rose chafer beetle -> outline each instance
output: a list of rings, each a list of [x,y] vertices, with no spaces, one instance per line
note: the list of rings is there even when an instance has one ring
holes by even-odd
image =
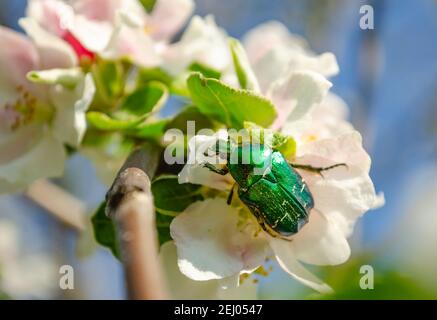
[[[280,152],[262,144],[247,143],[237,144],[228,140],[227,148],[224,153],[227,163],[225,167],[219,168],[209,163],[203,165],[215,173],[223,175],[230,173],[234,179],[238,188],[238,196],[254,215],[262,228],[272,236],[288,239],[295,234],[308,222],[310,212],[314,205],[313,197],[306,183],[295,169],[303,169],[318,173],[340,166],[345,166],[344,162],[327,167],[314,167],[307,165],[293,164],[289,163]],[[234,186],[228,196],[228,205],[232,201]],[[217,143],[216,150],[217,154],[223,155]]]

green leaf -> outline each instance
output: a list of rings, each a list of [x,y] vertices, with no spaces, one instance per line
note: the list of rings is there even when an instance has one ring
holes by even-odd
[[[203,129],[210,128],[214,128],[214,123],[208,117],[201,113],[197,107],[190,105],[192,106],[187,106],[181,110],[181,112],[176,115],[166,126],[166,130],[171,129],[177,129],[181,130],[185,135],[187,132],[187,121],[195,121],[196,131]]]
[[[171,76],[166,72],[160,68],[156,67],[152,68],[140,68],[138,74],[137,78],[137,82],[138,86],[142,86],[147,84],[152,81],[157,81],[162,83],[168,86],[170,86],[173,80]]]
[[[107,217],[105,213],[106,205],[104,201],[99,207],[96,212],[91,219],[92,224],[96,241],[101,245],[111,250],[114,256],[120,259],[120,252],[117,239],[116,230],[112,220]]]
[[[203,200],[203,196],[200,194],[201,186],[187,183],[179,184],[177,175],[162,175],[153,181],[151,189],[154,197],[154,201],[157,212],[164,215],[175,216],[192,203],[196,201]]]
[[[144,123],[131,130],[126,131],[126,134],[137,138],[146,139],[159,140],[164,134],[167,128],[169,120],[165,119],[149,122]]]
[[[124,67],[121,61],[116,61],[100,59],[97,59],[96,63],[92,67],[92,72],[97,89],[97,91],[106,104],[111,105],[115,103],[113,102],[123,95],[124,88],[125,82],[125,72]]]
[[[193,101],[202,113],[224,124],[229,128],[239,129],[243,128],[245,121],[250,121],[262,126],[267,127],[271,125],[276,117],[275,107],[269,100],[250,91],[235,89],[216,79],[210,78],[206,78],[199,73],[192,73],[186,82]]]
[[[130,120],[120,120],[112,118],[106,114],[101,112],[95,111],[91,111],[86,114],[87,122],[98,129],[107,131],[131,129],[136,127],[142,123],[146,119],[147,115],[141,117],[137,117]]]
[[[163,84],[157,81],[153,81],[144,86],[139,87],[125,97],[122,104],[121,109],[123,111],[136,116],[141,116],[151,112],[156,111],[164,104],[168,97],[168,92],[167,87]]]
[[[129,130],[137,127],[145,121],[150,115],[158,110],[164,104],[168,97],[168,91],[166,86],[161,83],[153,81],[135,90],[125,97],[119,110],[111,114],[111,116],[99,111],[91,111],[87,113],[87,121],[93,126],[101,130]]]
[[[210,78],[220,79],[221,75],[221,72],[204,64],[197,62],[193,62],[188,68],[189,71],[195,72],[199,72],[204,76]]]
[[[247,55],[243,47],[237,39],[231,38],[229,40],[229,44],[233,61],[235,71],[240,85],[242,89],[252,90],[256,92],[260,91],[258,82],[250,66]]]

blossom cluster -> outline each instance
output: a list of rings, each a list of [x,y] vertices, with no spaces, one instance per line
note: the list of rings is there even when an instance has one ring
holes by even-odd
[[[269,259],[273,259],[296,280],[322,293],[329,292],[331,288],[302,265],[336,265],[344,262],[351,256],[348,241],[357,220],[366,212],[384,204],[383,196],[376,194],[369,172],[371,159],[363,147],[361,136],[347,120],[348,110],[343,100],[329,90],[332,85],[328,79],[340,71],[333,53],[315,54],[302,38],[289,32],[283,24],[275,21],[266,22],[247,32],[241,42],[228,36],[225,30],[217,26],[213,16],[191,16],[195,7],[192,0],[157,0],[149,3],[135,0],[80,0],[69,2],[58,0],[30,0],[25,17],[18,21],[26,35],[0,26],[0,70],[0,193],[20,191],[37,179],[61,176],[69,152],[79,152],[94,161],[98,172],[108,184],[132,148],[143,143],[154,143],[166,151],[170,144],[165,138],[165,130],[179,128],[186,138],[183,124],[193,121],[198,125],[213,131],[209,134],[198,134],[181,141],[188,151],[188,160],[178,175],[168,179],[168,172],[158,172],[152,186],[155,198],[158,230],[163,230],[170,242],[162,241],[161,258],[175,296],[186,294],[185,285],[203,297],[228,298],[235,296],[253,298],[255,287],[243,279],[249,274],[258,273]],[[308,223],[290,239],[276,237],[264,231],[251,211],[237,197],[228,205],[226,196],[236,187],[232,175],[219,175],[205,166],[212,158],[205,157],[204,152],[214,147],[218,141],[228,139],[227,129],[256,128],[269,129],[281,142],[276,148],[288,162],[302,166],[296,169],[315,199]],[[186,104],[173,116],[165,119],[159,115],[170,96],[178,96]],[[170,208],[162,199],[173,187],[183,191],[181,201]],[[317,174],[302,167],[329,167],[340,163],[345,164]]]

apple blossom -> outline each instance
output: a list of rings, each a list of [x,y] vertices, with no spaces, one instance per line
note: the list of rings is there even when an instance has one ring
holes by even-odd
[[[160,53],[176,32],[180,29],[192,12],[194,5],[192,0],[180,0],[176,1],[164,0],[158,0],[155,4],[151,13],[147,13],[140,1],[134,0],[82,0],[76,1],[71,4],[61,0],[31,0],[27,10],[27,15],[35,19],[48,31],[69,43],[80,58],[94,58],[95,53],[105,58],[120,58],[127,57],[133,60],[133,62],[143,66],[156,66],[161,62]]]
[[[19,190],[38,178],[58,176],[62,174],[65,158],[64,144],[76,146],[80,143],[86,128],[85,113],[94,95],[94,86],[91,75],[84,75],[80,70],[73,68],[75,64],[75,55],[69,46],[40,28],[34,20],[27,18],[19,21],[33,41],[20,34],[0,26],[0,38],[4,48],[0,54],[0,66],[3,71],[0,77],[0,193]]]
[[[172,236],[177,247],[179,268],[186,276],[199,281],[232,277],[252,271],[263,264],[265,259],[273,256],[282,268],[298,281],[320,292],[330,292],[330,287],[307,270],[302,263],[317,265],[336,265],[345,262],[350,257],[350,249],[347,239],[352,233],[356,220],[369,210],[381,206],[384,200],[382,195],[377,195],[369,175],[370,158],[362,146],[361,136],[346,120],[347,109],[341,99],[327,92],[331,85],[322,74],[330,74],[336,70],[335,58],[329,56],[316,58],[301,49],[285,50],[290,56],[281,63],[291,67],[271,83],[267,82],[258,87],[277,105],[279,121],[272,128],[281,130],[281,134],[293,137],[296,143],[296,150],[287,160],[296,164],[326,167],[340,163],[347,164],[323,172],[323,176],[302,169],[298,169],[314,198],[314,207],[310,213],[309,221],[290,241],[275,237],[263,231],[247,208],[240,202],[227,206],[224,193],[218,193],[217,197],[192,204],[173,220],[170,227]],[[201,184],[214,189],[230,191],[234,182],[230,175],[221,176],[204,167],[204,163],[216,164],[214,157],[205,157],[205,150],[214,146],[217,142],[227,138],[223,131],[211,136],[196,135],[189,142],[189,158],[196,160],[187,163],[179,175],[179,182]],[[245,72],[258,74],[248,69],[252,65],[240,47],[239,60],[244,61]],[[294,42],[282,38],[281,42],[294,47]],[[249,48],[254,47],[254,40],[249,37]],[[276,42],[274,33],[271,41]]]

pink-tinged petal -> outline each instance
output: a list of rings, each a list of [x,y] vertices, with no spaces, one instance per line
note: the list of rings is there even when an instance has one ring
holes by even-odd
[[[194,10],[194,4],[193,0],[157,0],[157,1],[147,21],[146,26],[149,28],[152,35],[156,40],[170,41],[173,35],[178,32],[185,23]]]
[[[75,52],[79,60],[86,59],[92,61],[95,59],[96,55],[92,52],[85,48],[79,40],[69,31],[68,31],[64,34],[63,39],[67,42],[68,42]]]
[[[249,31],[243,38],[243,43],[245,47],[251,63],[255,64],[273,49],[275,48],[282,47],[292,48],[296,51],[303,51],[307,46],[306,41],[302,38],[289,32],[286,26],[277,21],[270,21],[261,24]]]
[[[319,74],[311,71],[299,71],[295,72],[292,72],[283,77],[272,84],[267,93],[267,96],[272,100],[276,107],[278,115],[272,127],[275,129],[280,128],[284,123],[298,120],[303,117],[306,113],[310,112],[312,108],[323,100],[332,84]]]
[[[76,55],[72,48],[63,40],[51,34],[45,30],[32,18],[22,18],[18,21],[20,25],[34,42],[39,54],[41,60],[40,63],[40,68],[43,69],[64,68],[68,68],[76,66],[78,62]]]
[[[115,25],[117,22],[119,12],[124,12],[132,17],[136,20],[140,20],[144,23],[147,18],[147,14],[141,2],[137,0],[77,0],[72,4],[76,14],[86,17],[86,18],[95,22],[107,22]]]
[[[4,103],[12,101],[16,99],[19,93],[17,89],[19,87],[26,88],[29,84],[26,78],[26,74],[30,71],[39,68],[39,57],[35,47],[30,40],[18,33],[9,29],[0,26],[0,42],[2,46],[0,53],[0,107],[2,107]]]
[[[119,6],[121,1],[115,0],[78,0],[72,3],[76,13],[83,15],[89,19],[93,20],[110,22],[115,20],[115,13]]]
[[[327,77],[337,74],[339,70],[335,56],[331,53],[325,53],[318,56],[308,49],[308,46],[303,39],[290,33],[284,25],[276,21],[272,21],[263,24],[251,30],[244,38],[244,42],[252,66],[261,86],[262,90],[267,90],[270,84],[276,80],[291,72],[303,70],[313,71]]]
[[[108,58],[119,58],[124,57],[130,59],[132,62],[145,67],[153,67],[158,65],[161,63],[161,59],[158,53],[153,39],[140,28],[133,28],[126,25],[122,25],[119,30],[115,30],[113,34],[110,42],[104,51],[100,52],[102,56]]]
[[[289,274],[295,279],[305,285],[321,293],[332,293],[333,291],[331,287],[322,281],[313,274],[306,269],[296,258],[293,248],[290,241],[283,240],[279,238],[274,238],[270,237],[270,245],[281,268]]]
[[[329,216],[327,217],[323,215],[316,210],[312,210],[310,216],[309,222],[293,238],[292,244],[296,258],[303,262],[316,265],[336,265],[346,262],[350,255],[350,248],[344,234],[338,226],[334,218]]]
[[[26,16],[35,19],[39,25],[40,25],[51,33],[59,37],[63,37],[67,27],[71,22],[74,16],[74,12],[72,7],[63,1],[57,0],[30,0],[28,4],[26,12]]]
[[[171,234],[177,247],[178,255],[178,264],[181,272],[191,279],[200,281],[225,278],[239,273],[244,270],[252,270],[263,263],[268,252],[268,245],[263,235],[254,231],[249,224],[239,224],[239,210],[226,204],[226,199],[220,198],[215,198],[193,203],[182,213],[174,218],[170,226]]]

